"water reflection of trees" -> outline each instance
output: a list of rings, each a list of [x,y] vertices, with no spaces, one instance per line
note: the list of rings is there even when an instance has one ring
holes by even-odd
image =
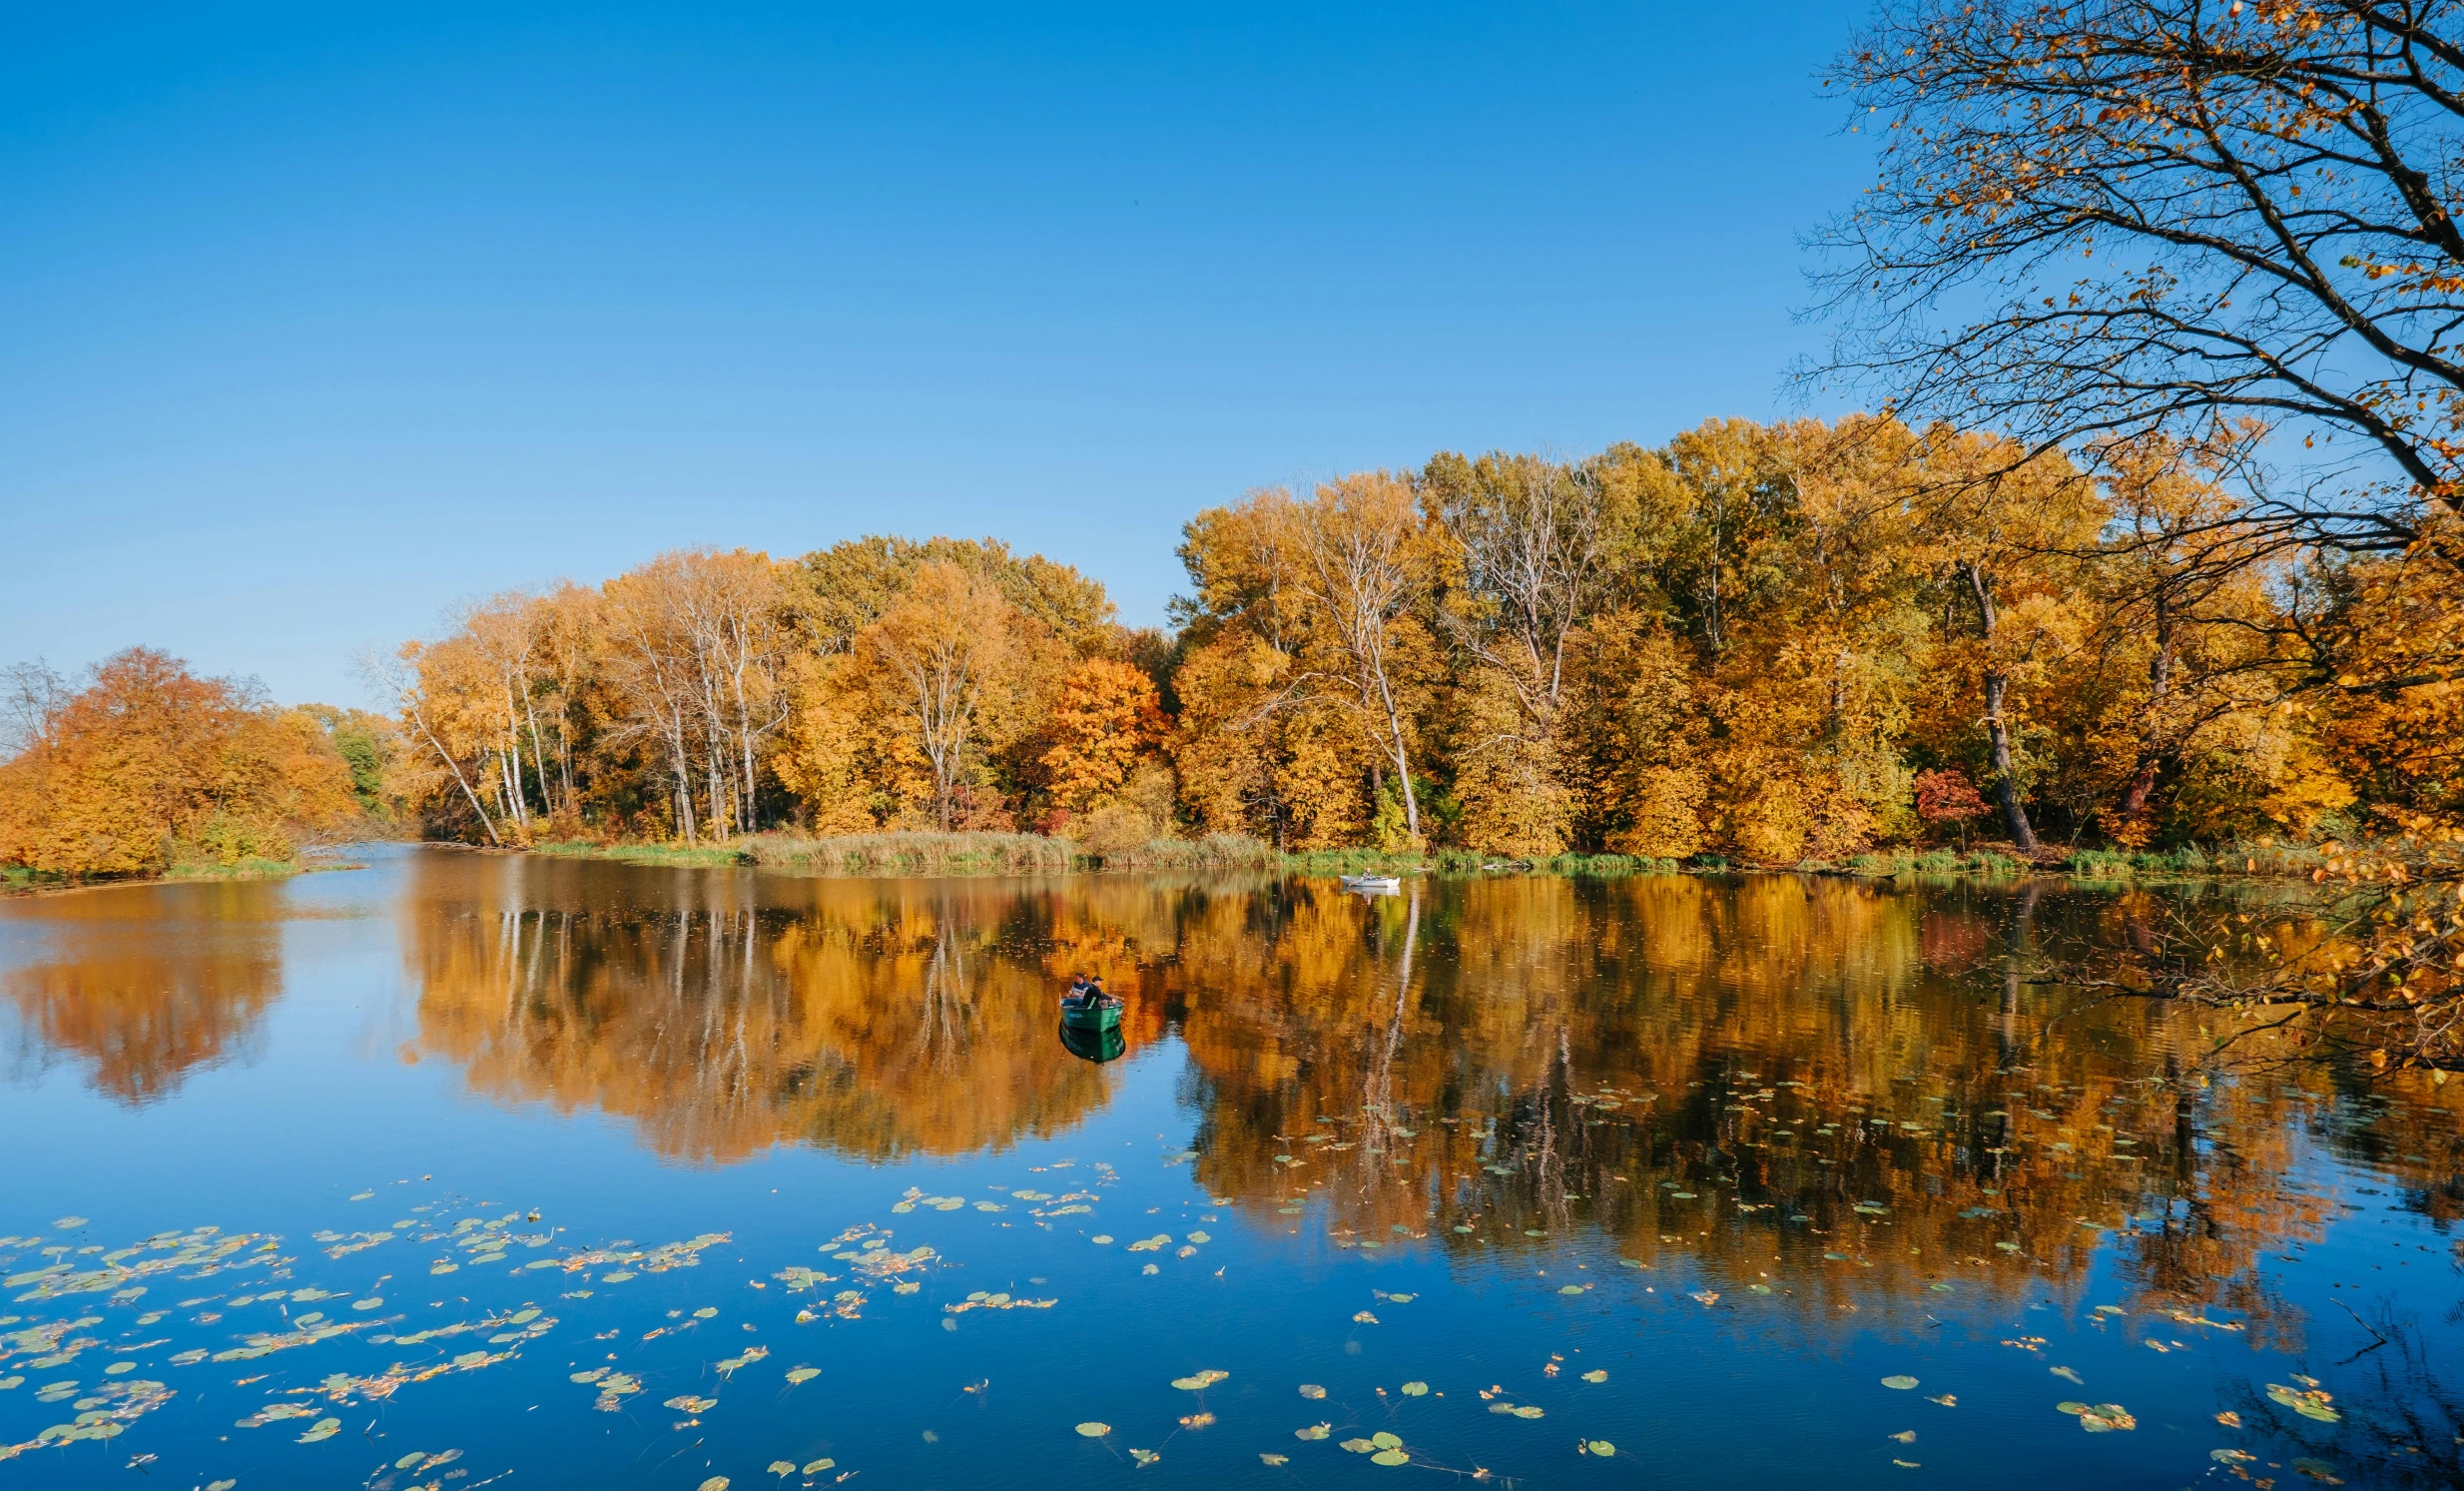
[[[14,910],[29,949],[20,962],[0,973],[0,991],[11,1011],[9,1067],[28,1074],[66,1057],[85,1067],[95,1090],[130,1107],[149,1104],[173,1094],[192,1072],[232,1059],[254,1060],[261,1045],[263,1017],[283,991],[280,890],[272,885],[233,885],[115,888],[107,892],[42,898]]]
[[[2395,1146],[2425,1206],[2451,1205],[2454,1125],[2426,1102],[2360,1104],[2308,1067],[2207,1086],[2195,1067],[2204,1039],[2192,1019],[2143,1003],[2095,1004],[2021,981],[2038,939],[2125,936],[2114,901],[2058,891],[1911,894],[1850,882],[1766,877],[1731,886],[1676,878],[1622,882],[1479,881],[1373,903],[1299,890],[1268,915],[1227,903],[1184,929],[1173,970],[1202,1092],[1201,1179],[1262,1209],[1312,1198],[1360,1241],[1428,1231],[1457,1248],[1546,1248],[1571,1227],[1599,1228],[1639,1264],[1696,1258],[1729,1287],[1786,1287],[1827,1308],[1894,1299],[2075,1292],[2102,1231],[2120,1232],[2122,1265],[2145,1306],[2239,1311],[2260,1334],[2288,1327],[2257,1266],[2260,1254],[2316,1236],[2335,1202],[2306,1188],[2301,1160],[2314,1144]]]
[[[2206,1079],[2196,1014],[2136,1001],[2102,1003],[2022,978],[2049,943],[2121,945],[2139,920],[2199,908],[2058,888],[1918,891],[1818,878],[1458,881],[1369,902],[1309,884],[1207,885],[1100,876],[1034,886],[653,875],[598,864],[423,859],[406,915],[424,1047],[461,1063],[479,1091],[629,1118],[663,1153],[722,1160],[786,1140],[872,1155],[962,1152],[1069,1129],[1105,1101],[1107,1075],[1059,1050],[1051,996],[1072,971],[1099,972],[1129,995],[1132,1050],[1177,1027],[1188,1048],[1201,1183],[1268,1219],[1306,1199],[1354,1242],[1425,1233],[1456,1249],[1552,1249],[1566,1233],[1602,1234],[1638,1265],[1694,1262],[1721,1288],[1774,1287],[1825,1310],[1954,1297],[2076,1296],[2100,1239],[2118,1234],[2120,1268],[2144,1308],[2234,1311],[2261,1338],[2295,1329],[2258,1266],[2262,1255],[2315,1238],[2335,1206],[2305,1161],[2323,1145],[2386,1167],[2433,1219],[2458,1210],[2454,1091],[2353,1089],[2314,1065]]]
[[[1106,1079],[1057,1048],[1052,987],[1037,968],[994,953],[1026,909],[991,887],[961,883],[813,881],[722,875],[656,876],[590,863],[431,858],[419,861],[405,906],[405,950],[418,994],[421,1048],[457,1062],[473,1089],[509,1101],[543,1101],[564,1112],[596,1109],[631,1119],[658,1152],[698,1160],[733,1160],[779,1142],[811,1142],[870,1157],[972,1151],[1070,1127],[1100,1103]]]

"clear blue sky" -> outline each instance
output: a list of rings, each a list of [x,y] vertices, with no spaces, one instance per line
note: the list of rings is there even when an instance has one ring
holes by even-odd
[[[1783,367],[1819,335],[1790,318],[1806,299],[1797,234],[1856,196],[1869,156],[1816,81],[1862,7],[1788,3],[1748,6],[10,6],[0,27],[0,652],[76,668],[132,642],[168,647],[210,672],[261,675],[280,698],[360,701],[348,660],[361,646],[431,633],[454,601],[567,575],[592,582],[668,547],[713,542],[790,554],[863,532],[993,534],[1101,577],[1131,622],[1160,621],[1184,518],[1255,486],[1493,446],[1583,453],[1618,437],[1654,441],[1708,415],[1786,413]]]

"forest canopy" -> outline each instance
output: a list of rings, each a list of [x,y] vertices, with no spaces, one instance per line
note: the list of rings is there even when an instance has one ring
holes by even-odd
[[[2457,795],[2458,687],[2439,678],[2364,691],[2324,689],[2357,639],[2405,628],[2453,603],[2415,556],[2286,544],[2258,531],[2234,564],[2216,558],[2242,512],[2228,477],[2248,431],[2196,444],[2153,433],[2090,469],[1990,436],[1859,415],[1834,422],[1711,420],[1655,448],[1625,443],[1574,461],[1493,451],[1256,493],[1191,518],[1179,553],[1189,579],[1167,632],[1123,626],[1097,580],[994,540],[861,538],[785,561],[742,549],[674,551],[604,583],[504,594],[469,609],[443,639],[406,645],[388,674],[402,737],[398,786],[432,834],[500,844],[596,835],[723,843],[755,831],[1031,830],[1111,850],[1199,832],[1248,834],[1283,849],[1451,847],[1515,859],[1578,851],[1785,865],[1976,833],[2034,853],[2045,839],[2132,847],[2368,828],[2376,815],[2449,811]]]

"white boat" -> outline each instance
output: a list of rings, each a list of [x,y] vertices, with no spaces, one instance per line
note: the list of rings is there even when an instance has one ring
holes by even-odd
[[[1374,893],[1393,893],[1399,891],[1401,886],[1401,878],[1390,875],[1364,874],[1340,876],[1340,882],[1346,890]]]

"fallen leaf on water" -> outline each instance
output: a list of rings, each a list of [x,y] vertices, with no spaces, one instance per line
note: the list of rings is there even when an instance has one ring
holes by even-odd
[[[1896,1374],[1880,1379],[1882,1386],[1897,1390],[1909,1390],[1918,1386],[1920,1381],[1916,1377],[1903,1374]]]
[[[1110,1433],[1110,1425],[1094,1421],[1078,1423],[1075,1427],[1075,1432],[1084,1437],[1099,1438]]]

